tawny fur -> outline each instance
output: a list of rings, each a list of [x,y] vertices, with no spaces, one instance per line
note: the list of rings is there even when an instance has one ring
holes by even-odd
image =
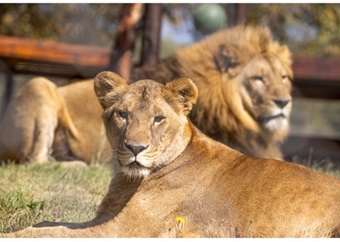
[[[199,42],[179,49],[154,67],[140,68],[134,68],[131,75],[131,81],[146,78],[153,79],[159,82],[164,83],[176,77],[187,76],[193,80],[200,91],[200,95],[190,117],[194,124],[205,133],[214,139],[220,141],[237,150],[252,156],[282,159],[281,144],[287,136],[289,128],[289,117],[291,110],[291,84],[289,79],[284,85],[282,77],[292,78],[290,54],[288,48],[272,40],[269,30],[265,28],[240,26],[235,28],[223,30],[210,36]],[[41,132],[42,140],[48,140],[48,144],[44,144],[49,150],[38,150],[38,153],[50,154],[58,160],[82,160],[88,163],[94,159],[109,160],[110,156],[109,147],[99,115],[101,109],[93,92],[93,79],[81,82],[51,90],[64,101],[65,105],[61,102],[47,106],[54,101],[48,94],[50,89],[44,85],[29,82],[27,86],[36,85],[33,91],[27,91],[28,87],[23,88],[21,97],[15,97],[8,109],[0,128],[0,160],[13,159],[19,161],[24,161],[28,158],[45,160],[49,157],[39,157],[29,148],[39,141],[34,136],[35,129]],[[278,129],[275,123],[267,128],[263,123],[271,108],[275,108],[275,100],[289,100],[288,105],[284,107],[285,117],[278,117],[278,123],[287,122]],[[63,125],[57,115],[58,110],[65,110],[71,118],[70,125]],[[78,139],[73,138],[69,129],[73,124],[78,131]],[[258,81],[252,79],[257,76],[263,77],[264,81],[263,87],[256,87]],[[48,115],[41,107],[48,106]],[[255,103],[260,99],[263,103]]]
[[[277,160],[253,158],[242,154],[206,136],[194,126],[186,116],[197,99],[197,90],[190,78],[184,78],[170,82],[165,86],[150,80],[143,80],[129,85],[116,74],[106,72],[99,74],[95,80],[95,89],[101,104],[104,109],[103,118],[108,138],[113,150],[116,154],[112,160],[117,172],[110,183],[109,190],[101,203],[94,219],[84,223],[59,223],[45,222],[18,232],[0,235],[4,237],[333,237],[340,236],[340,180],[334,177],[324,175],[303,166]],[[140,153],[134,154],[127,144],[137,146],[146,146]],[[139,172],[137,170],[145,170],[151,173]],[[177,222],[179,216],[182,223]]]
[[[55,130],[59,127],[65,129],[70,139],[78,140],[79,134],[66,108],[63,97],[60,94],[57,86],[46,78],[39,77],[31,80],[17,93],[14,99],[9,106],[0,127],[0,160],[16,160],[20,162],[24,162],[28,159],[33,159],[40,163],[47,162],[48,157],[51,153]]]

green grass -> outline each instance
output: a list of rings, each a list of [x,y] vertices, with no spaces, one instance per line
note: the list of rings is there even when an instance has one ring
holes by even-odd
[[[110,167],[101,165],[91,165],[88,169],[84,168],[64,168],[57,165],[20,165],[8,164],[0,166],[0,232],[10,232],[18,230],[45,220],[51,221],[80,222],[87,221],[94,217],[96,209],[107,190],[111,175],[111,171]]]
[[[310,157],[303,159],[297,156],[292,158],[292,162],[306,166],[319,172],[322,173],[340,178],[340,168],[338,164],[337,166],[337,163],[327,158],[322,160],[315,160]]]
[[[94,163],[87,168],[65,168],[56,164],[40,165],[36,164],[26,165],[20,165],[8,164],[0,166],[0,233],[16,231],[45,220],[59,222],[83,222],[92,219],[100,202],[106,193],[111,176],[111,168],[102,164]],[[340,177],[340,170],[336,170],[332,169],[328,170],[321,164],[306,160],[298,159],[294,161],[306,165],[321,172]]]

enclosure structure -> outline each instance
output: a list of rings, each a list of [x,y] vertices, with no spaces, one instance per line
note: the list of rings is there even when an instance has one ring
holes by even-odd
[[[30,39],[6,36],[0,36],[0,70],[4,75],[5,91],[3,96],[1,113],[3,113],[13,93],[13,84],[15,80],[12,75],[19,74],[27,74],[48,76],[83,79],[92,77],[104,70],[114,70],[128,79],[128,73],[132,67],[131,56],[131,49],[135,40],[136,25],[142,20],[143,24],[143,35],[141,56],[139,66],[152,65],[158,62],[159,57],[162,4],[125,4],[122,9],[118,30],[119,30],[112,48],[105,48],[82,45],[78,45],[46,41],[38,41]],[[293,97],[340,100],[340,57],[293,56],[294,87],[293,92]],[[340,162],[340,140],[336,137],[301,136],[291,133],[283,148],[284,152],[287,156],[297,155],[303,157],[308,157],[310,151],[309,147],[313,147],[313,156],[320,159],[324,157]],[[247,5],[243,4],[229,5],[228,14],[228,26],[244,23]]]

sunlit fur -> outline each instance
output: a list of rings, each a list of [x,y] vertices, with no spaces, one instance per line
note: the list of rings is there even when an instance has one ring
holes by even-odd
[[[197,43],[179,49],[169,57],[165,59],[157,66],[140,68],[133,71],[132,76],[133,80],[148,78],[163,82],[170,80],[175,77],[184,75],[190,77],[198,87],[199,93],[198,101],[191,113],[190,118],[197,127],[209,136],[230,146],[246,154],[259,157],[266,157],[282,159],[282,153],[279,146],[287,136],[289,129],[289,120],[292,104],[290,95],[292,74],[290,53],[287,47],[280,44],[272,39],[269,29],[265,28],[248,26],[239,26],[234,28],[222,30],[208,37]],[[288,104],[281,110],[273,100],[289,100]],[[256,85],[259,81],[263,82],[263,86]]]
[[[100,204],[95,219],[82,223],[65,223],[45,222],[12,234],[0,234],[0,237],[121,237],[125,238],[134,237],[148,238],[153,237],[270,237],[290,238],[301,237],[315,238],[340,236],[340,179],[316,172],[309,168],[289,162],[247,156],[206,136],[191,123],[187,116],[197,98],[197,89],[189,78],[176,79],[163,86],[150,80],[144,80],[128,85],[125,80],[112,72],[99,73],[95,80],[95,92],[104,110],[103,118],[112,150],[119,150],[118,156],[111,161],[124,170],[116,171],[112,179],[107,193]],[[135,159],[139,162],[139,166],[129,167]],[[141,146],[145,149],[135,149]]]

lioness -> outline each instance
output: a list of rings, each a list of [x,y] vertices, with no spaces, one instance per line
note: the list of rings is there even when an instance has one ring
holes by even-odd
[[[164,85],[150,80],[142,80],[128,85],[124,79],[113,73],[103,71],[95,79],[95,92],[104,111],[102,116],[105,126],[107,136],[112,148],[114,169],[116,173],[112,179],[108,192],[99,206],[96,218],[89,222],[79,224],[57,223],[45,223],[14,233],[1,235],[12,237],[193,237],[333,237],[340,235],[340,179],[324,175],[303,166],[276,160],[253,158],[242,154],[206,136],[191,123],[187,116],[197,99],[198,92],[193,82],[188,78],[178,78]]]
[[[282,159],[280,144],[288,134],[290,113],[292,105],[291,90],[291,81],[292,75],[290,53],[287,47],[273,41],[267,28],[239,26],[216,33],[197,43],[179,49],[172,55],[151,68],[135,68],[132,72],[132,81],[136,81],[141,78],[152,79],[163,83],[181,76],[189,76],[196,84],[200,92],[197,103],[191,113],[190,118],[202,131],[211,137],[228,145],[246,154],[258,157],[266,157]],[[47,160],[50,154],[59,160],[82,160],[88,163],[93,159],[100,158],[105,160],[109,155],[109,146],[105,138],[103,126],[100,117],[101,108],[93,92],[93,80],[89,80],[64,86],[53,90],[53,94],[63,100],[64,106],[46,115],[40,107],[44,107],[49,103],[54,101],[49,98],[48,80],[44,79],[46,83],[42,85],[32,81],[23,87],[21,94],[16,96],[9,107],[0,126],[0,160],[12,159],[24,163],[28,157],[40,161]],[[68,112],[71,118],[68,123],[58,119],[58,115],[61,111]],[[72,126],[76,127],[78,135],[74,136],[71,131]],[[99,150],[103,157],[96,157]],[[40,146],[41,141],[44,141],[44,147]]]

